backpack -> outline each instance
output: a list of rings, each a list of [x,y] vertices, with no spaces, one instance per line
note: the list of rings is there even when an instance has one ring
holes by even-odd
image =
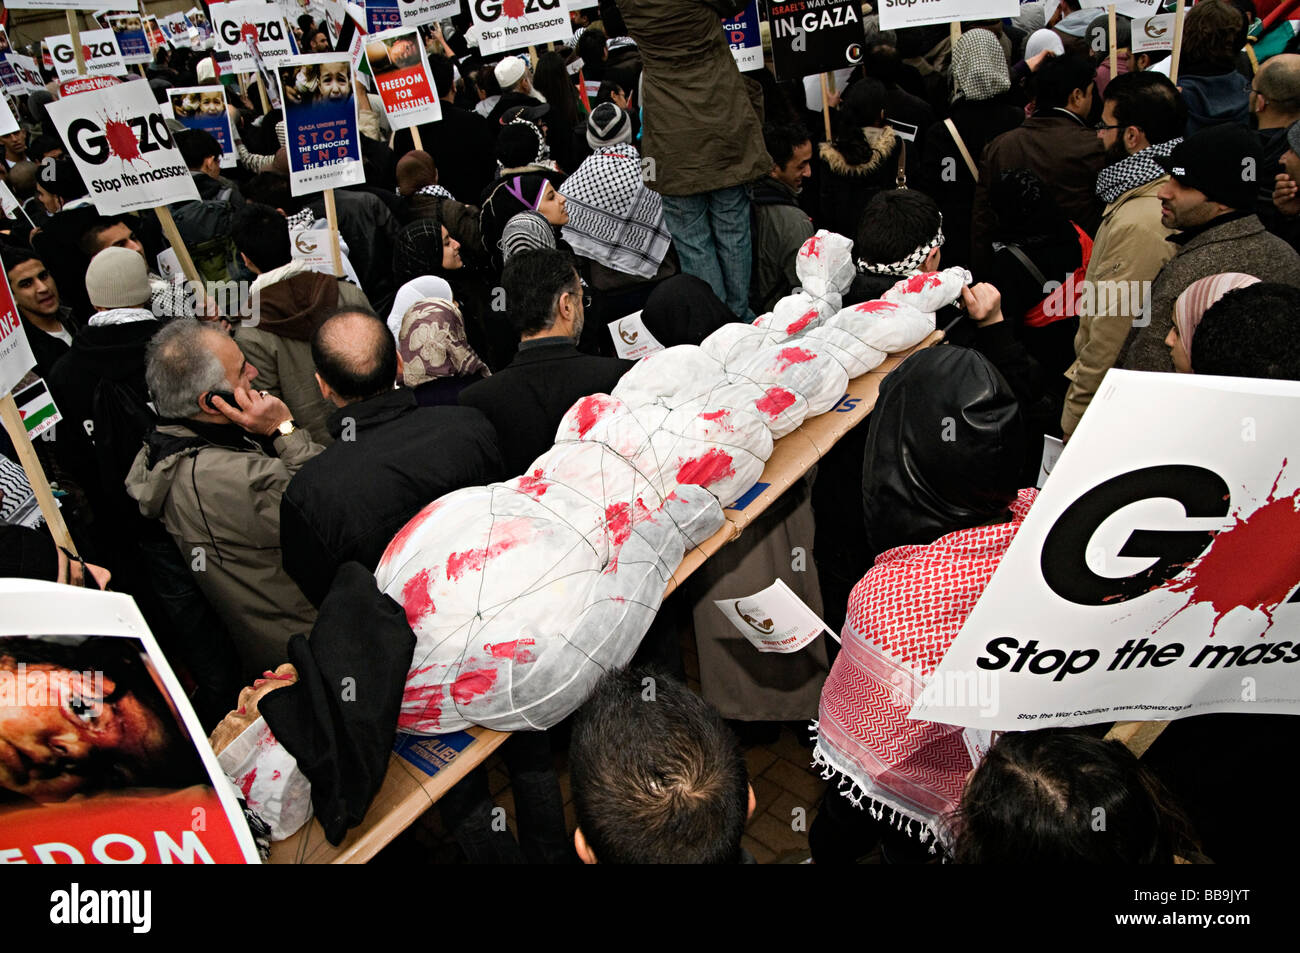
[[[147,434],[152,431],[159,418],[148,403],[148,396],[126,382],[103,378],[95,386],[91,407],[94,450],[103,485],[121,487]]]
[[[238,257],[232,235],[233,208],[228,201],[230,190],[225,190],[214,200],[191,201],[172,208],[173,217],[197,270],[204,281],[239,280]]]

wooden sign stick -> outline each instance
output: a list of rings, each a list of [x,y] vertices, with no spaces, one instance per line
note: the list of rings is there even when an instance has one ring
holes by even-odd
[[[334,275],[337,279],[343,277],[342,259],[339,241],[339,234],[337,212],[336,208],[334,190],[331,188],[324,191],[327,220],[331,236],[331,245]]]
[[[1185,15],[1185,0],[1177,0],[1175,15],[1175,29],[1171,59],[1170,76],[1171,81],[1176,85],[1177,81]]]
[[[87,68],[80,38],[80,32],[76,14],[70,10],[65,13],[70,33],[78,75],[87,76]]]
[[[418,125],[416,125],[411,127],[411,131],[414,149],[416,150],[423,151],[422,140]]]
[[[1108,6],[1109,63],[1109,73],[1111,81],[1118,75],[1117,62],[1117,40],[1116,7],[1114,3]]]
[[[822,100],[822,109],[824,121],[825,133],[825,138],[828,143],[832,140],[831,121],[829,109],[829,87],[828,78],[826,73],[820,73],[820,84]]]
[[[0,419],[12,442],[28,480],[32,487],[47,526],[55,543],[77,556],[77,551],[55,500],[50,486],[22,420],[21,414],[11,393],[0,398]]]
[[[174,220],[168,207],[164,205],[155,207],[155,211],[164,232],[181,265],[182,270],[188,279],[197,283],[202,283],[201,278],[178,230]]]

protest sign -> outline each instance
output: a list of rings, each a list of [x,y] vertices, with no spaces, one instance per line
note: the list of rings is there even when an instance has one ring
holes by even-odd
[[[553,41],[567,42],[572,39],[572,28],[563,0],[475,0],[471,5],[473,24],[478,29],[480,38],[480,52],[484,55],[493,55]]]
[[[21,204],[5,182],[0,182],[0,208],[6,218],[18,220],[20,214],[29,225],[32,225],[30,218]]]
[[[372,36],[366,44],[366,54],[386,113],[393,128],[405,128],[424,123],[439,121],[442,117],[438,94],[431,76],[425,50],[417,29],[411,27],[388,31]]]
[[[212,15],[217,49],[229,52],[231,57],[231,68],[236,72],[256,72],[255,54],[268,66],[279,66],[293,56],[289,30],[279,9],[274,4],[253,0],[235,0],[212,5]]]
[[[69,33],[47,37],[46,42],[58,80],[71,80],[79,75],[98,76],[120,76],[126,74],[126,66],[114,39],[115,35],[111,29],[80,32],[81,48],[86,68],[85,74],[79,74],[72,37]]]
[[[644,325],[641,311],[637,311],[622,318],[609,322],[608,327],[619,359],[636,360],[664,349],[662,345]]]
[[[133,600],[127,595],[24,579],[0,579],[0,591],[6,610],[0,624],[0,736],[11,746],[21,740],[29,757],[48,762],[49,770],[28,771],[20,764],[0,763],[0,863],[257,863],[258,855],[233,789],[221,771],[196,715]],[[46,750],[44,725],[57,724],[68,739]],[[58,922],[59,899],[56,891],[50,917]],[[94,768],[107,760],[111,771]]]
[[[126,64],[147,63],[152,59],[149,42],[145,34],[144,24],[138,14],[115,15],[110,13],[105,17],[114,35],[121,55]]]
[[[932,677],[942,687],[992,679],[1000,703],[982,714],[953,692],[929,692],[912,711],[912,718],[987,729],[1032,729],[1127,720],[1163,720],[1213,712],[1300,713],[1300,488],[1300,461],[1295,460],[1295,421],[1300,410],[1298,382],[1110,371],[975,608]]]
[[[399,7],[399,0],[365,0],[363,5],[366,17],[366,34],[373,34],[401,26],[402,22]]]
[[[448,18],[456,14],[459,9],[459,0],[400,0],[398,5],[402,26],[413,26],[436,22],[444,18]]]
[[[222,148],[221,166],[226,167],[236,166],[237,158],[224,90],[219,84],[195,87],[174,88],[167,91],[173,118],[188,128],[203,130],[213,136]]]
[[[59,83],[59,99],[85,92],[109,88],[121,83],[117,77],[103,76],[99,77],[89,77],[77,78]]]
[[[27,339],[17,307],[12,296],[6,276],[0,283],[0,397],[8,395],[18,383],[35,365],[36,361]]]
[[[1170,13],[1133,20],[1131,26],[1131,50],[1133,54],[1172,50],[1175,30],[1175,16]]]
[[[816,639],[828,627],[780,578],[771,585],[758,593],[737,599],[715,600],[715,604],[727,618],[760,652],[791,653],[799,651]]]
[[[195,46],[206,46],[213,36],[213,29],[205,12],[197,7],[191,7],[185,14],[191,24],[198,32],[198,42]]]
[[[161,21],[161,25],[169,41],[173,47],[191,47],[190,33],[191,25],[187,17],[184,13],[165,14]]]
[[[144,19],[145,32],[152,50],[166,45],[166,36],[161,27],[156,16],[152,15],[147,15]]]
[[[0,103],[0,136],[6,135],[19,131],[19,124],[8,102]]]
[[[34,59],[18,53],[9,53],[0,62],[0,82],[8,92],[16,96],[29,94],[45,87],[42,77]]]
[[[741,72],[760,69],[764,66],[761,38],[759,27],[758,0],[751,0],[744,10],[734,19],[722,18],[722,26],[738,68]]]
[[[35,439],[56,426],[62,419],[61,415],[43,379],[37,376],[30,384],[26,384],[14,391],[13,398],[17,406],[29,439]]]
[[[862,61],[864,32],[858,3],[848,0],[772,0],[767,4],[776,77],[783,81],[855,65]]]
[[[964,21],[996,19],[1019,16],[1019,0],[880,0],[878,9],[881,31],[934,24],[957,23]]]
[[[49,10],[61,11],[82,10],[94,11],[103,7],[102,0],[98,2],[91,0],[5,0],[4,7],[11,10],[24,9]]]
[[[9,54],[12,50],[6,27],[0,24],[0,54]]]
[[[90,191],[91,200],[103,215],[131,211],[200,198],[196,187],[151,90],[145,82],[120,84],[51,103],[46,108],[61,140],[66,143],[77,168]]]
[[[278,70],[284,108],[292,195],[296,196],[364,181],[352,67],[335,52],[297,57]]]
[[[1133,18],[1149,17],[1160,12],[1163,5],[1163,0],[1116,0],[1112,3],[1107,0],[1084,0],[1080,4],[1080,8],[1104,8],[1114,5],[1117,14]],[[963,20],[972,18],[963,16]]]

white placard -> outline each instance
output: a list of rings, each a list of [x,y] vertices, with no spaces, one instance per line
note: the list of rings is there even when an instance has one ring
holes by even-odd
[[[771,586],[755,594],[735,599],[715,600],[715,604],[735,627],[761,652],[789,654],[801,650],[827,630],[825,623],[778,578]]]
[[[174,249],[169,247],[160,251],[157,256],[157,264],[160,276],[169,281],[176,279],[184,279],[184,273],[177,254]]]
[[[5,274],[0,282],[0,397],[9,394],[17,383],[36,365],[36,360],[26,337],[22,322]]]
[[[371,35],[366,42],[366,55],[378,92],[391,127],[395,129],[440,121],[442,114],[439,98],[430,70],[426,52],[417,28],[402,27]]]
[[[1116,0],[1115,5],[1117,14],[1133,18],[1148,17],[1160,10],[1163,0]],[[1095,8],[1106,8],[1112,4],[1099,0],[1084,0],[1080,4],[1080,9]],[[1192,6],[1189,2],[1188,7]]]
[[[556,40],[567,44],[572,40],[572,28],[563,0],[482,0],[477,0],[471,7],[474,26],[478,29],[480,53],[488,55],[524,49]]]
[[[8,100],[6,96],[0,104],[0,136],[7,135],[19,130],[19,125]]]
[[[944,657],[911,717],[988,730],[1040,728],[1136,720],[1162,720],[1215,712],[1300,713],[1300,459],[1296,453],[1300,382],[1130,372],[1111,370],[973,611]],[[991,678],[998,703],[982,712],[956,689]]]
[[[47,110],[58,135],[67,147],[97,209],[103,214],[127,212],[201,198],[149,85],[143,82],[119,84],[105,89],[90,91],[48,104]]]
[[[641,310],[609,323],[608,327],[619,359],[636,360],[664,349],[662,345],[644,325]]]
[[[1064,444],[1063,440],[1044,433],[1044,444],[1036,486],[1040,489],[1044,486],[1063,450]]]
[[[33,224],[21,203],[12,192],[6,182],[0,182],[0,208],[7,218],[17,220],[20,213],[29,224]]]
[[[126,66],[111,29],[81,31],[80,38],[88,76],[122,76],[126,74]],[[79,76],[71,34],[49,36],[45,41],[49,49],[58,80],[70,80]]]
[[[964,21],[996,19],[1019,16],[1020,0],[880,0],[878,7],[880,30],[887,30],[935,24],[941,24]],[[805,25],[805,29],[816,29],[816,15],[811,13],[805,16],[811,17],[814,22],[812,26]]]
[[[266,66],[278,66],[294,55],[289,32],[280,9],[273,4],[250,0],[234,0],[211,5],[211,13],[215,34],[215,48],[231,53],[230,70],[241,73],[254,72],[256,68],[251,43]]]
[[[403,26],[414,26],[433,22],[456,15],[459,10],[459,0],[399,0],[398,7],[401,20]]]
[[[1130,47],[1133,54],[1172,50],[1176,24],[1176,14],[1162,14],[1132,21]]]

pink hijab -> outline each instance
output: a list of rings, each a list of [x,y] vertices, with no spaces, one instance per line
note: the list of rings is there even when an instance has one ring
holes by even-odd
[[[1178,331],[1179,343],[1187,355],[1189,367],[1194,333],[1205,313],[1210,307],[1230,291],[1259,283],[1259,278],[1242,273],[1221,273],[1200,279],[1190,284],[1177,298],[1173,310],[1173,321]]]

